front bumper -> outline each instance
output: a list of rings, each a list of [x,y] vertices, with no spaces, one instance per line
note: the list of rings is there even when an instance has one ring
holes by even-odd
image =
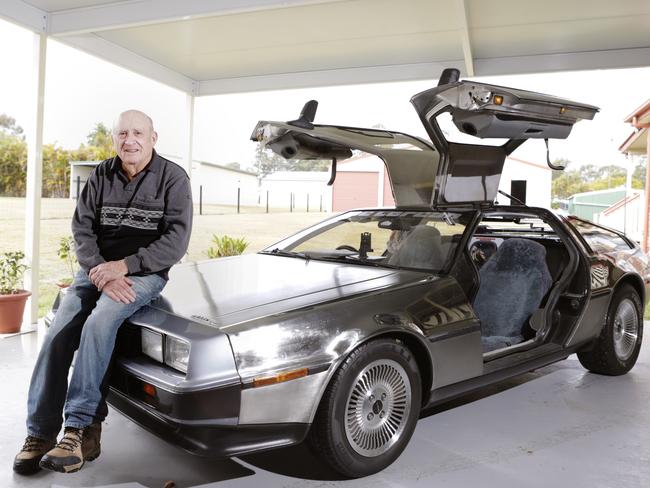
[[[231,386],[210,390],[182,393],[176,393],[153,387],[144,387],[149,384],[118,367],[112,371],[110,391],[107,399],[108,403],[124,415],[155,435],[194,454],[215,457],[228,457],[266,450],[299,443],[306,437],[310,424],[306,423],[290,423],[243,425],[237,425],[240,403],[241,386]]]

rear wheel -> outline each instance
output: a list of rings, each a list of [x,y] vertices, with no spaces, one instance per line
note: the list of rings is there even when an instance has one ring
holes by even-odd
[[[421,387],[418,366],[412,354],[402,343],[394,339],[379,339],[363,345],[354,350],[335,374],[325,393],[318,410],[310,433],[309,440],[316,453],[334,469],[345,476],[361,477],[380,471],[397,459],[409,441],[418,419],[421,405]]]
[[[615,290],[610,304],[605,324],[600,335],[591,349],[577,354],[581,364],[591,372],[607,375],[621,375],[627,373],[634,365],[638,357],[642,340],[643,326],[643,313],[641,300],[637,292],[631,285],[624,284]]]

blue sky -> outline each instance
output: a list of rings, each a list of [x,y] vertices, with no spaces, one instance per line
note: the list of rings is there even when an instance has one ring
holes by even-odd
[[[432,86],[433,80],[250,93],[196,98],[195,109],[194,158],[223,164],[237,160],[244,167],[252,162],[254,145],[248,138],[258,119],[286,120],[296,118],[305,101],[316,98],[320,103],[316,122],[357,126],[371,126],[379,123],[388,128],[427,137],[409,101],[412,95]],[[46,85],[44,141],[68,148],[77,147],[97,121],[111,124],[116,114],[128,108],[138,108],[150,114],[154,120],[159,136],[158,150],[165,154],[184,155],[185,94],[54,41],[49,41]],[[594,121],[577,124],[568,140],[551,144],[552,157],[565,157],[576,164],[627,164],[617,149],[631,131],[622,119],[650,97],[650,67],[626,70],[604,70],[493,77],[480,79],[489,82],[547,93],[602,107]],[[34,100],[33,34],[0,19],[0,52],[5,68],[0,79],[0,111],[15,117],[20,125],[28,129]],[[534,140],[519,148],[517,156],[542,163],[545,156],[543,143]]]

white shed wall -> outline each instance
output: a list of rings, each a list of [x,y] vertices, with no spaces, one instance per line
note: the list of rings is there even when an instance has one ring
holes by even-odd
[[[237,192],[240,187],[240,206],[253,206],[258,204],[258,180],[255,175],[243,173],[203,163],[198,163],[193,166],[191,183],[194,203],[199,201],[200,187],[202,187],[203,204],[237,205]]]
[[[527,181],[526,188],[526,204],[532,206],[550,208],[551,202],[551,193],[552,173],[550,168],[540,166],[526,163],[509,158],[506,158],[500,184],[499,189],[509,194],[511,190],[511,181],[516,180],[523,180]],[[509,202],[507,198],[499,194],[496,200],[503,204],[508,204]]]
[[[600,212],[594,215],[594,221],[605,226],[624,232],[627,236],[637,242],[641,242],[643,234],[643,221],[645,198],[645,194],[643,190],[633,190],[629,193],[627,205],[620,205],[614,210],[610,212]],[[640,194],[635,198],[631,198],[635,194]]]
[[[307,211],[307,201],[309,197],[309,211],[320,211],[322,201],[322,211],[327,212],[331,211],[331,200],[332,190],[327,184],[331,175],[327,172],[295,172],[288,171],[273,173],[262,180],[261,187],[261,206],[266,205],[267,192],[268,190],[269,207],[289,210],[293,193],[293,208],[298,211]]]
[[[77,192],[77,178],[79,178],[79,192],[82,191],[90,175],[96,166],[76,165],[71,165],[70,178],[70,187],[69,196],[71,199],[75,199],[78,197]]]

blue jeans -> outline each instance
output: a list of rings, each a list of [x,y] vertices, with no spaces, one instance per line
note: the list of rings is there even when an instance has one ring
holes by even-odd
[[[135,302],[126,304],[116,302],[97,289],[82,269],[76,276],[64,297],[46,334],[35,365],[29,389],[27,427],[28,434],[39,438],[55,440],[61,426],[63,412],[66,427],[82,428],[98,421],[102,422],[108,413],[105,398],[108,387],[107,373],[114,348],[117,331],[126,319],[157,296],[166,284],[166,280],[157,275],[128,277],[133,281],[132,287],[136,296]],[[74,352],[78,351],[69,385],[68,376]]]

